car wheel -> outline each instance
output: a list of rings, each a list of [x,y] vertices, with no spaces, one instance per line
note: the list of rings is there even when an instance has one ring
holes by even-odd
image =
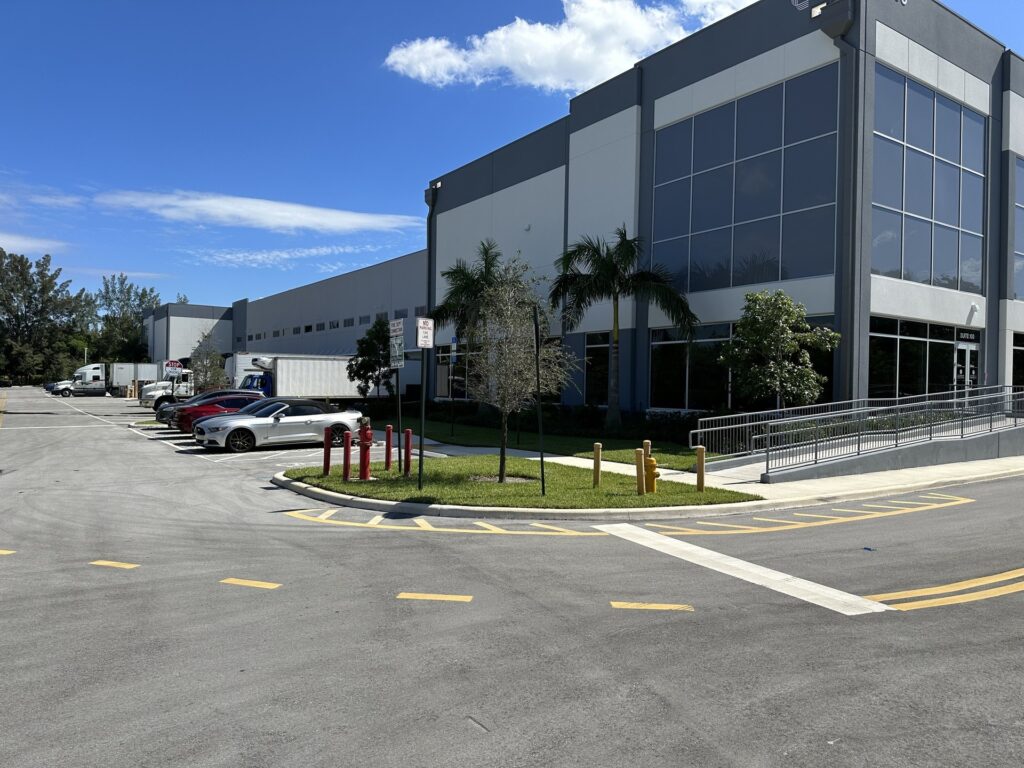
[[[71,392],[72,391],[65,389],[61,391],[61,396],[66,398],[71,396]]]
[[[331,442],[333,447],[339,447],[344,445],[344,435],[347,430],[346,426],[341,424],[331,426],[332,436]]]
[[[255,445],[255,436],[247,430],[243,429],[237,429],[229,434],[226,441],[226,446],[232,453],[243,453],[252,450]]]

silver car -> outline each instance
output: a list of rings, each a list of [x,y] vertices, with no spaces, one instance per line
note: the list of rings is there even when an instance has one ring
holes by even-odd
[[[325,431],[330,427],[333,445],[342,445],[345,431],[357,432],[361,413],[355,410],[337,411],[323,403],[307,400],[273,400],[247,414],[234,413],[205,420],[194,428],[193,434],[198,444],[207,448],[225,448],[232,452],[246,452],[256,447],[313,443],[323,443]]]

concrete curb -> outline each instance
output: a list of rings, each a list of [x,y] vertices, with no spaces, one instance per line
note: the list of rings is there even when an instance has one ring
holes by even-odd
[[[483,507],[395,502],[348,495],[325,490],[286,477],[284,472],[276,474],[270,482],[274,485],[309,498],[337,506],[354,508],[394,516],[427,516],[505,520],[557,520],[596,521],[619,520],[644,521],[720,517],[755,512],[773,512],[845,501],[863,500],[923,490],[959,486],[1024,475],[1023,470],[1004,470],[974,477],[967,481],[953,482],[946,480],[896,486],[886,486],[873,489],[781,500],[768,500],[716,505],[668,507],[638,509],[566,509]]]

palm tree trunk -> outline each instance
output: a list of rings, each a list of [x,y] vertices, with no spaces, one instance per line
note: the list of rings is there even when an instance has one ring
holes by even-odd
[[[506,460],[508,433],[508,415],[502,412],[501,419],[501,438],[500,447],[499,470],[498,482],[503,484],[506,480]]]
[[[606,429],[610,431],[621,429],[621,416],[619,398],[619,301],[617,295],[612,298],[613,320],[609,349],[608,405],[606,416]]]

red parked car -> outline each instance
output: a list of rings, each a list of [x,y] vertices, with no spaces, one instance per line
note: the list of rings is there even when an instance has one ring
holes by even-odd
[[[178,430],[191,435],[193,420],[206,416],[220,415],[235,412],[257,400],[264,399],[262,393],[254,392],[250,394],[237,394],[227,395],[196,405],[183,408],[177,411],[176,416]]]

